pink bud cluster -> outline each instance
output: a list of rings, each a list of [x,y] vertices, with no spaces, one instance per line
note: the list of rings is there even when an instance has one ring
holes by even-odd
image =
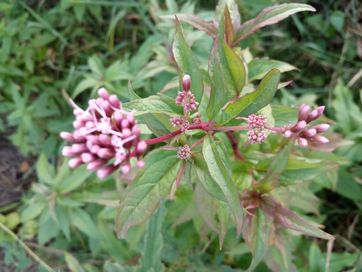
[[[302,104],[299,108],[298,115],[298,120],[296,124],[286,127],[284,134],[284,138],[289,138],[296,137],[297,141],[300,146],[305,147],[312,143],[312,145],[319,144],[324,144],[329,142],[328,138],[325,137],[319,134],[329,129],[329,124],[319,124],[314,126],[310,126],[309,123],[317,119],[322,116],[325,108],[324,106],[320,106],[313,110],[306,104]]]
[[[181,130],[183,132],[189,129],[190,124],[186,118],[182,117],[175,116],[177,117],[172,117],[171,116],[170,121],[173,127],[179,127]]]
[[[254,144],[258,144],[264,142],[266,139],[266,135],[264,130],[266,125],[266,116],[262,115],[250,114],[246,119],[248,124],[248,128],[250,129],[248,132],[248,139],[249,143]]]
[[[253,130],[249,130],[248,133],[248,139],[249,143],[254,144],[258,144],[263,143],[266,139],[266,135],[264,131],[265,130],[255,129]]]
[[[61,132],[59,136],[72,144],[69,146],[65,146],[62,151],[63,155],[71,158],[69,162],[69,167],[77,167],[82,164],[86,164],[89,171],[96,171],[99,178],[105,178],[121,167],[122,173],[127,173],[131,170],[130,159],[133,157],[137,158],[137,167],[144,167],[144,162],[140,159],[146,150],[147,146],[146,142],[140,139],[140,130],[132,113],[123,110],[121,102],[115,95],[111,95],[102,87],[98,92],[99,98],[90,100],[88,108],[83,110],[74,104],[75,121],[73,122],[74,132]]]
[[[261,129],[265,128],[266,122],[266,116],[262,115],[261,115],[252,114],[247,117],[248,127],[252,129],[258,128]]]
[[[191,157],[192,154],[191,149],[188,145],[185,145],[181,147],[180,146],[177,152],[178,159],[179,157],[181,160],[185,160]]]
[[[183,106],[184,110],[187,113],[196,110],[198,106],[198,103],[195,98],[194,94],[190,91],[191,79],[189,75],[185,75],[183,78],[182,83],[183,89],[180,93],[179,91],[178,94],[175,100],[176,104],[181,105]]]

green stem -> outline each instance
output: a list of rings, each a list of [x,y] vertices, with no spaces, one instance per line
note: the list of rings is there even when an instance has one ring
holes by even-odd
[[[37,255],[20,239],[19,240],[18,236],[2,223],[0,221],[0,229],[1,229],[10,236],[17,242],[18,242],[23,249],[37,262],[49,272],[57,272],[54,270]]]

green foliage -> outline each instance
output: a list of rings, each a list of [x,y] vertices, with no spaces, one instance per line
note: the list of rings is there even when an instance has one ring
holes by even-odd
[[[213,3],[205,1],[116,1],[3,1],[0,6],[0,131],[6,134],[28,159],[31,168],[25,171],[35,180],[20,204],[0,211],[0,222],[26,244],[16,244],[9,234],[0,229],[0,264],[23,272],[30,268],[42,269],[38,259],[28,252],[27,246],[53,268],[66,267],[72,271],[185,271],[191,268],[196,271],[328,271],[361,271],[361,204],[362,196],[360,156],[362,149],[362,123],[361,98],[358,92],[361,76],[356,27],[358,9],[352,0],[345,5],[340,1],[288,3],[271,6],[273,1],[244,1],[220,0],[215,13]],[[149,147],[144,169],[121,177],[115,175],[101,182],[83,167],[70,171],[67,160],[59,159],[59,149],[62,145],[58,133],[71,128],[71,110],[62,94],[67,93],[79,104],[84,104],[101,86],[122,99],[124,109],[134,113],[145,138],[162,136],[177,130],[170,124],[170,118],[184,116],[182,108],[175,104],[174,98],[181,89],[183,74],[191,75],[191,90],[199,103],[199,115],[190,114],[189,122],[198,117],[209,126],[197,130],[192,129],[168,139],[166,145]],[[327,103],[327,116],[319,122],[332,124],[334,131],[327,134],[333,142],[320,148],[302,149],[271,131],[265,144],[248,145],[246,131],[232,131],[232,135],[224,133],[223,127],[243,126],[246,117],[253,113],[266,115],[268,126],[277,128],[297,122],[297,111],[294,105]],[[192,148],[192,155],[182,162],[176,155],[178,149],[187,144]],[[334,242],[332,253],[328,252],[325,242],[314,237]],[[291,72],[296,80],[287,91],[282,88],[290,84]],[[293,14],[316,9],[318,13]],[[288,18],[278,26],[271,25]],[[307,235],[315,238],[306,238],[295,233]],[[236,146],[230,138],[235,137]]]

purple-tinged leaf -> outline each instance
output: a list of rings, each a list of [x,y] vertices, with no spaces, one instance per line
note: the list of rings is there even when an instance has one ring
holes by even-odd
[[[211,22],[207,22],[203,19],[197,16],[190,14],[184,14],[180,13],[178,14],[166,15],[160,16],[160,18],[165,19],[171,19],[175,20],[176,16],[179,21],[185,22],[189,24],[197,29],[206,33],[213,37],[215,37],[217,33],[217,31],[213,23]]]
[[[228,6],[225,6],[224,15],[224,19],[225,35],[225,39],[228,45],[231,46],[233,45],[234,35],[234,31],[232,23],[232,21],[229,10],[227,7]]]
[[[255,18],[248,21],[239,26],[236,34],[234,44],[239,42],[252,34],[257,31],[257,30],[266,26],[274,24],[296,13],[304,11],[315,11],[315,8],[306,4],[291,3],[285,4],[277,5],[267,8],[260,12]]]
[[[284,207],[279,203],[274,200],[273,198],[269,197],[264,197],[263,200],[262,209],[273,218],[275,223],[282,227],[287,228],[307,235],[319,238],[329,240],[333,240],[334,238],[333,236],[321,230],[322,226],[317,224],[313,222],[310,222],[306,220],[292,211]]]
[[[219,19],[223,16],[225,8],[226,8],[229,10],[232,23],[234,31],[235,32],[240,25],[241,20],[240,19],[240,15],[238,6],[235,0],[219,0],[219,2],[216,8],[217,19],[218,18]]]
[[[255,267],[262,261],[264,257],[267,253],[269,248],[269,244],[270,236],[272,232],[272,219],[269,215],[264,213],[261,209],[257,209],[254,216],[247,215],[250,221],[245,223],[249,224],[248,234],[244,232],[244,239],[248,242],[253,258],[251,263],[247,271],[254,271]]]

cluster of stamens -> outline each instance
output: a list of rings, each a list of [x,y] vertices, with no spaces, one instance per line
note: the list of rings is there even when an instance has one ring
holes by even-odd
[[[121,102],[115,95],[111,95],[102,87],[98,92],[99,97],[96,99],[90,99],[88,109],[84,110],[76,106],[73,101],[75,120],[73,123],[74,132],[61,132],[60,135],[63,139],[73,144],[62,149],[63,156],[72,157],[69,161],[69,167],[77,167],[83,164],[87,164],[88,171],[97,171],[98,178],[105,178],[120,168],[123,173],[127,173],[131,170],[130,158],[137,158],[137,167],[144,167],[144,162],[140,159],[146,150],[147,146],[146,142],[140,139],[140,130],[132,113],[123,110]]]
[[[186,145],[183,146],[178,148],[177,154],[178,158],[182,159],[180,160],[185,160],[191,157],[192,154],[190,146]]]
[[[188,120],[189,115],[190,113],[198,108],[198,103],[195,98],[194,94],[192,93],[190,89],[191,83],[191,79],[189,75],[184,75],[182,81],[182,85],[183,89],[181,92],[179,91],[177,96],[175,100],[176,104],[179,105],[183,106],[184,112],[184,116],[180,117],[172,117],[171,116],[170,121],[173,127],[179,127],[181,130],[183,132],[189,129],[190,124]]]
[[[296,124],[287,126],[283,134],[285,138],[296,138],[297,142],[300,146],[305,147],[309,145],[309,144],[313,145],[324,144],[329,142],[328,138],[325,137],[319,134],[329,129],[329,124],[320,124],[312,126],[308,124],[322,116],[325,108],[324,106],[320,106],[313,110],[306,104],[302,104],[299,108],[298,116],[298,120]]]
[[[248,125],[249,130],[247,135],[249,143],[254,144],[258,144],[264,142],[266,138],[265,130],[266,120],[266,116],[261,115],[251,114],[246,118]]]

